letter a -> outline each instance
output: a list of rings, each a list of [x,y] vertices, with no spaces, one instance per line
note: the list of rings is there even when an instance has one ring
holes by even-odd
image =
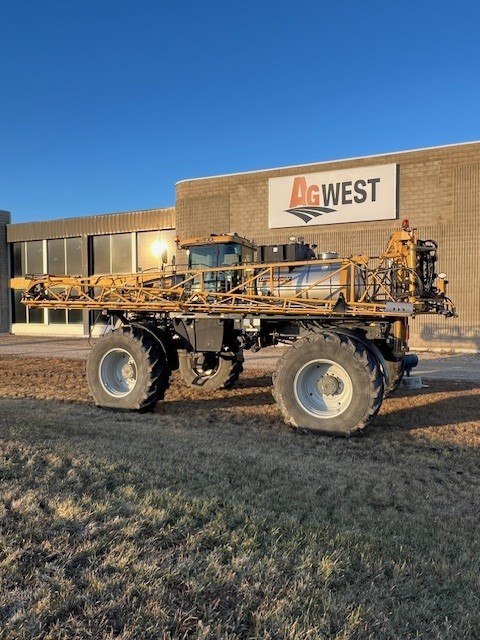
[[[306,199],[307,185],[305,177],[295,177],[294,179],[291,196],[290,207],[291,208],[306,204]]]

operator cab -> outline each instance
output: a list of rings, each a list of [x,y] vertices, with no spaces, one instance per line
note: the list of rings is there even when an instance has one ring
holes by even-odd
[[[228,268],[234,267],[254,262],[254,254],[256,247],[253,243],[235,233],[218,235],[214,234],[205,238],[197,238],[184,241],[180,244],[180,249],[187,249],[188,255],[188,270],[207,270],[211,268],[215,269],[225,267],[222,271],[206,271],[203,275],[203,287],[208,291],[226,292],[240,284],[242,271]],[[201,288],[201,277],[194,278],[193,288]]]
[[[251,242],[235,233],[218,235],[214,234],[205,238],[197,238],[184,241],[180,244],[180,248],[188,250],[188,269],[205,269],[210,267],[235,266],[253,262],[254,253],[256,246]]]

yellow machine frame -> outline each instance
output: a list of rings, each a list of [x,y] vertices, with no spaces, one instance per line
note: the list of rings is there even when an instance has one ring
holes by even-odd
[[[423,313],[442,313],[453,316],[455,309],[446,295],[446,279],[437,278],[435,295],[423,295],[416,270],[418,245],[414,231],[404,228],[391,236],[385,252],[379,257],[355,256],[330,260],[316,260],[315,264],[334,265],[339,267],[312,282],[299,292],[287,297],[261,294],[262,290],[274,291],[276,278],[283,277],[286,268],[312,265],[312,261],[281,262],[200,269],[178,269],[171,267],[155,272],[121,275],[88,276],[30,276],[23,300],[26,305],[33,308],[102,310],[106,311],[168,313],[246,314],[298,316],[404,317]],[[339,275],[341,296],[334,299],[307,299],[308,290],[327,284],[332,277]],[[210,291],[205,282],[213,273],[238,273],[236,280],[241,283],[226,291]],[[360,296],[356,292],[359,272],[363,281]],[[215,241],[220,242],[224,236],[216,236]]]

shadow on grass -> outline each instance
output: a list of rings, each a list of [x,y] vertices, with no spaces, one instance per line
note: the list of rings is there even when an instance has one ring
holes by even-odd
[[[470,382],[438,381],[428,382],[428,388],[413,392],[402,390],[390,397],[385,399],[379,414],[375,421],[376,425],[389,430],[396,428],[406,431],[437,428],[457,425],[461,423],[480,423],[480,388],[478,384]]]
[[[480,386],[474,382],[438,381],[428,381],[428,387],[417,391],[400,389],[392,396],[385,398],[379,414],[374,421],[375,425],[389,430],[396,429],[405,431],[449,426],[464,422],[480,422]],[[201,404],[204,411],[233,410],[248,407],[258,409],[257,418],[261,421],[266,407],[276,405],[271,390],[271,376],[261,374],[242,379],[233,389],[217,391],[215,394],[186,389],[178,383],[173,397],[166,396],[166,402],[157,405],[157,412],[173,416],[178,412],[188,411],[192,404]],[[271,419],[265,418],[265,422],[270,425]],[[281,420],[280,411],[277,416]]]
[[[237,433],[243,428],[247,434],[253,425],[259,435],[263,430],[263,437],[268,438],[273,430],[291,435],[292,431],[286,426],[273,398],[271,373],[264,370],[246,370],[233,389],[208,392],[187,388],[177,372],[172,377],[172,383],[164,402],[159,402],[153,416],[108,412],[95,409],[91,404],[84,375],[83,363],[50,359],[48,367],[39,367],[37,360],[22,361],[22,368],[15,368],[19,362],[14,359],[6,359],[0,371],[0,394],[13,398],[31,398],[35,402],[57,400],[77,402],[79,406],[90,406],[98,422],[115,421],[115,415],[122,416],[122,420],[151,428],[151,422],[166,419],[177,429],[185,429],[187,434],[202,425],[207,431],[215,424],[225,423],[221,428]],[[388,438],[396,434],[421,429],[437,429],[462,423],[472,423],[472,431],[476,429],[476,423],[480,423],[480,385],[470,381],[443,381],[424,379],[429,386],[414,392],[400,388],[394,395],[385,399],[379,414],[374,421],[374,427],[364,435],[373,440]]]
[[[270,391],[264,391],[246,396],[244,395],[230,395],[223,397],[208,397],[200,395],[184,399],[180,399],[168,400],[168,393],[164,402],[158,404],[156,408],[156,412],[169,413],[175,414],[179,411],[187,410],[192,408],[192,403],[201,403],[204,410],[229,409],[252,407],[259,407],[267,405],[274,405],[275,401]]]

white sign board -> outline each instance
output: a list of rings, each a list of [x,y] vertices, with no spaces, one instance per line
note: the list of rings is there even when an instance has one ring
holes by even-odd
[[[328,172],[298,174],[293,176],[275,178],[269,179],[269,228],[308,226],[393,219],[397,218],[397,164],[387,164],[378,166],[360,167]]]

